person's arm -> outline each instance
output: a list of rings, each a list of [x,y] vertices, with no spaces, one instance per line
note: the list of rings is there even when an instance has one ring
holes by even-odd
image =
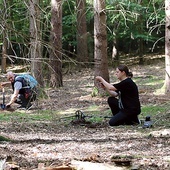
[[[14,93],[12,94],[10,102],[7,104],[5,105],[8,106],[9,106],[13,104],[17,98],[18,94],[19,94],[19,90],[14,90]]]
[[[117,89],[112,85],[103,79],[101,76],[97,76],[96,79],[98,81],[102,84],[103,88],[107,90],[108,91],[116,91]]]
[[[14,83],[14,93],[12,94],[10,102],[6,105],[9,106],[14,103],[17,98],[18,95],[20,90],[22,87],[22,83],[17,81],[17,82]]]
[[[11,84],[11,82],[9,80],[8,82],[4,82],[0,83],[0,87],[10,86]]]
[[[104,80],[101,76],[97,76],[96,79],[96,80],[100,82],[100,87],[101,87],[108,92],[111,96],[116,97],[118,96],[118,93],[116,91],[117,89],[112,85]]]
[[[107,92],[113,97],[117,97],[118,95],[118,93],[114,91],[111,91],[111,90]]]

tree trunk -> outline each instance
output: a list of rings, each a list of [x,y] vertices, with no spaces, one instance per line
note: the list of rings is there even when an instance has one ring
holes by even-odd
[[[6,65],[7,51],[7,39],[5,30],[3,30],[3,38],[2,51],[1,67],[1,72],[4,73],[6,72]]]
[[[51,24],[52,28],[51,33],[51,47],[52,49],[50,55],[51,76],[50,81],[50,86],[56,87],[60,87],[63,86],[62,73],[62,0],[51,0]]]
[[[108,62],[107,55],[107,41],[106,24],[106,15],[105,4],[105,0],[94,0],[94,43],[95,47],[94,52],[95,70],[95,76],[99,76],[98,75],[102,76],[105,80],[109,82]]]
[[[6,65],[7,51],[7,41],[6,26],[7,15],[6,17],[7,14],[6,13],[7,6],[6,1],[3,1],[4,5],[3,3],[4,7],[4,11],[5,9],[4,13],[4,17],[2,23],[2,29],[3,27],[2,33],[3,37],[1,38],[3,38],[2,51],[1,67],[1,72],[4,73],[6,72]]]
[[[139,64],[143,65],[144,63],[143,52],[144,54],[144,45],[143,38],[140,37],[138,42],[139,50]],[[137,23],[138,27],[138,32],[141,36],[142,35],[144,31],[143,30],[143,14],[142,13],[144,12],[141,11],[139,16],[138,19]],[[143,1],[141,0],[138,1],[139,5],[143,6],[141,5],[143,5]]]
[[[42,66],[40,59],[41,57],[41,45],[40,22],[40,13],[39,4],[39,0],[31,0],[29,1],[30,5],[30,39],[30,49],[31,67],[31,72],[34,77],[35,75],[35,77],[40,85],[43,86],[43,81],[42,68],[41,70]]]
[[[165,78],[165,92],[168,94],[170,94],[170,2],[169,0],[165,0],[165,6],[166,22],[166,26],[165,31],[166,29],[165,36],[165,70],[166,71]]]
[[[112,54],[112,63],[114,67],[118,67],[117,66],[119,63],[119,53],[117,43],[117,41],[116,36],[113,40]]]
[[[78,62],[85,63],[89,62],[88,61],[88,57],[87,42],[87,33],[86,16],[86,0],[76,0],[77,14],[77,52]]]

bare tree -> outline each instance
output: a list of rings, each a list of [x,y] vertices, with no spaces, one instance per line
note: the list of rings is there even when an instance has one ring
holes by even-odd
[[[7,10],[7,4],[5,0],[3,2],[4,10],[4,14],[1,16],[3,16],[2,19],[2,26],[1,24],[2,36],[3,41],[2,48],[2,52],[1,67],[1,72],[4,73],[6,72],[6,65],[7,51],[7,39],[6,26],[6,22],[7,16],[6,11],[7,13],[6,8]]]
[[[6,72],[6,65],[7,51],[7,39],[6,35],[7,37],[6,32],[7,31],[3,30],[3,37],[2,52],[1,67],[1,72],[4,73]]]
[[[99,75],[103,77],[105,80],[109,82],[108,62],[107,55],[107,41],[106,24],[106,15],[105,4],[105,0],[94,0],[94,37],[95,47],[94,51],[95,69],[95,76]]]
[[[42,87],[43,85],[42,67],[41,64],[40,59],[42,54],[41,47],[41,42],[40,25],[40,13],[39,4],[39,0],[30,0],[29,3],[30,21],[30,48],[31,66],[31,72],[36,78],[38,82]]]
[[[51,73],[50,82],[51,86],[55,87],[59,87],[63,86],[62,75],[62,0],[51,0],[51,37],[51,47],[52,49],[50,55],[50,67]]]
[[[78,61],[81,62],[86,62],[87,64],[88,60],[88,56],[87,43],[87,33],[86,16],[86,8],[85,10],[86,4],[86,0],[76,0],[77,12],[77,51]]]
[[[165,7],[166,21],[166,25],[165,40],[165,68],[166,72],[165,81],[165,91],[166,93],[170,93],[170,2],[169,0],[165,0]]]
[[[139,63],[140,64],[144,64],[144,60],[143,56],[144,58],[143,52],[144,54],[144,42],[142,38],[140,37],[138,41],[139,50],[138,54],[139,52],[139,58],[140,56]],[[138,29],[139,34],[142,34],[144,32],[143,27],[144,27],[143,24],[143,17],[142,10],[138,17],[137,21]],[[143,4],[143,0],[138,0],[138,4],[142,6]]]

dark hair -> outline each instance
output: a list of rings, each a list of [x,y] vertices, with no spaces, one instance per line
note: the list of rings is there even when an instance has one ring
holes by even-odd
[[[132,78],[133,77],[133,73],[129,71],[128,67],[125,65],[120,65],[117,67],[122,73],[124,71],[126,74],[126,76]]]

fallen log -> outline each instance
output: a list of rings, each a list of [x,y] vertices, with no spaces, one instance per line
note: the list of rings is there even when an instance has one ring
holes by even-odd
[[[80,161],[72,160],[70,166],[77,170],[127,170],[127,167],[120,167],[113,165],[112,165],[105,163],[96,163],[88,162]]]
[[[52,165],[54,166],[45,167],[45,164],[43,163],[39,163],[38,165],[38,169],[32,169],[35,170],[75,170],[71,167],[66,165],[59,166],[56,166]]]
[[[68,166],[59,166],[57,167],[50,167],[44,169],[46,170],[74,170],[74,169]]]

